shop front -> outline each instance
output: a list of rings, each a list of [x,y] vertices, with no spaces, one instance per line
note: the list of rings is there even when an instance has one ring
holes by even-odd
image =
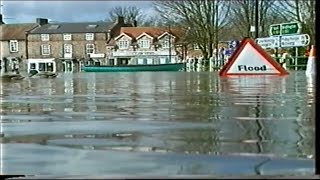
[[[42,59],[28,59],[28,65],[27,72],[30,73],[31,71],[44,72],[51,72],[55,73],[57,70],[57,68],[55,58],[46,58]]]
[[[177,63],[178,61],[178,57],[176,52],[175,51],[171,52],[167,51],[130,51],[125,52],[117,51],[112,53],[113,57],[109,58],[109,62],[110,60],[114,61],[113,65],[128,65],[126,64],[135,65],[145,65],[160,64],[164,64]]]

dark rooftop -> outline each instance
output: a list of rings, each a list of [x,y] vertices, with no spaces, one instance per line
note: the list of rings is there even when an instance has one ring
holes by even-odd
[[[114,23],[98,22],[85,22],[83,23],[58,23],[46,24],[38,28],[37,28],[30,32],[30,34],[52,34],[71,33],[93,33],[106,32],[111,29],[114,25]]]
[[[1,24],[0,27],[0,39],[1,41],[14,40],[24,40],[26,39],[25,32],[28,31],[29,31],[38,26],[38,24],[36,23],[23,23],[19,24]]]

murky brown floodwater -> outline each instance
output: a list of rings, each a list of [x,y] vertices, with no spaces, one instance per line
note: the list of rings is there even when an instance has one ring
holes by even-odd
[[[2,131],[4,135],[2,142],[9,147],[2,151],[4,172],[11,173],[20,172],[25,173],[22,167],[15,164],[15,158],[22,157],[30,170],[29,174],[40,172],[44,174],[67,172],[78,172],[85,171],[77,166],[81,158],[89,159],[99,164],[89,164],[91,172],[100,165],[113,172],[123,173],[120,169],[125,167],[128,160],[136,162],[136,169],[153,166],[138,158],[154,153],[207,154],[258,153],[295,157],[309,157],[314,155],[314,145],[313,95],[314,89],[302,72],[292,72],[288,77],[264,77],[220,78],[217,72],[150,72],[128,73],[91,73],[61,74],[55,79],[29,79],[13,82],[2,82],[1,97]],[[46,172],[39,170],[49,162],[65,164],[65,158],[73,156],[66,163],[70,166]],[[67,168],[77,167],[77,171],[73,171]],[[104,156],[108,156],[108,161],[103,160]],[[111,168],[115,163],[117,167]],[[89,153],[84,155],[79,152]],[[142,156],[137,157],[137,153]]]

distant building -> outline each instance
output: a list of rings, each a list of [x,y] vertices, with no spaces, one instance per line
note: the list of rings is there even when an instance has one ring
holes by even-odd
[[[182,39],[181,37],[183,34],[181,30],[176,29],[172,29],[157,27],[122,27],[120,30],[120,34],[108,42],[107,47],[110,50],[107,56],[109,65],[116,65],[139,64],[158,64],[175,63],[181,61],[183,57],[184,52],[179,48],[182,43]]]
[[[25,70],[27,50],[26,45],[26,31],[29,31],[39,26],[38,25],[37,23],[32,23],[10,24],[4,24],[2,19],[2,15],[0,15],[0,48],[1,48],[0,52],[0,56],[1,74],[5,73],[6,72],[10,72],[16,68],[14,67],[19,67],[19,71],[21,71]]]
[[[28,47],[29,71],[35,69],[39,71],[50,71],[54,72],[61,71],[79,71],[82,65],[87,64],[105,64],[106,54],[107,53],[106,44],[110,39],[119,35],[120,28],[124,26],[132,26],[132,25],[124,23],[124,17],[119,17],[117,23],[95,22],[73,23],[48,23],[47,19],[38,18],[37,21],[41,26],[31,31],[27,34],[28,38]]]

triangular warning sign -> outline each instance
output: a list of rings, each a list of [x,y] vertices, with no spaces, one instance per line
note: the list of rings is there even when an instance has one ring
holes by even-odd
[[[266,52],[250,38],[244,38],[241,42],[240,46],[237,48],[226,64],[221,70],[219,74],[220,76],[237,75],[286,75],[289,73],[277,62]]]

